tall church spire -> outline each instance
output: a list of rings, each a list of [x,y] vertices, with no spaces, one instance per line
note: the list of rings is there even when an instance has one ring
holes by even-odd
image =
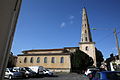
[[[92,65],[96,66],[96,53],[95,42],[92,42],[92,38],[89,25],[87,13],[85,8],[83,8],[82,17],[82,24],[81,37],[81,42],[79,44],[80,48],[79,46],[79,49],[87,54],[91,57],[92,57],[92,58],[94,62],[94,64]]]
[[[81,36],[81,42],[92,42],[92,38],[89,25],[87,13],[85,8],[83,8],[82,17],[82,29],[81,33],[82,31]]]

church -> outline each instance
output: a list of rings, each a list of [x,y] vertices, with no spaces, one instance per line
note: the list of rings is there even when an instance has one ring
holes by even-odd
[[[81,41],[79,43],[79,47],[67,47],[56,49],[35,49],[22,51],[23,54],[16,55],[18,56],[16,65],[18,67],[38,66],[42,66],[51,70],[51,71],[58,72],[70,72],[71,68],[71,55],[69,55],[77,50],[80,50],[84,52],[89,55],[93,59],[94,63],[93,65],[96,66],[96,56],[95,52],[96,52],[95,46],[95,42],[92,41],[92,38],[89,25],[87,13],[85,8],[83,8],[82,13],[82,19],[81,34]]]

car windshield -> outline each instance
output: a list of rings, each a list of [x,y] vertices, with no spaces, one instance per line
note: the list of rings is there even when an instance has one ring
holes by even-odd
[[[25,69],[30,72],[33,72],[31,69],[26,67]]]
[[[6,72],[9,71],[8,67],[7,69],[6,67]]]
[[[50,70],[46,69],[44,70],[48,71]]]
[[[14,72],[12,68],[9,68],[10,72]]]
[[[112,79],[116,80],[120,80],[120,72],[110,72],[106,74],[107,78],[111,80]]]

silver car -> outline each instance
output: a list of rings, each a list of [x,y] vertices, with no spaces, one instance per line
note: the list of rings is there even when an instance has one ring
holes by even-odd
[[[6,68],[5,74],[5,78],[11,79],[14,78],[22,78],[23,76],[24,75],[20,72],[16,72],[12,71],[12,68]]]

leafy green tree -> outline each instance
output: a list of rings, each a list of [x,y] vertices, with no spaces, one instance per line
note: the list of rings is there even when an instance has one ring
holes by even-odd
[[[87,70],[85,69],[89,66],[92,66],[93,64],[93,59],[90,57],[85,53],[79,50],[77,50],[77,51],[71,54],[71,60],[72,64],[71,62],[72,71],[76,72],[80,72],[80,73],[85,70]]]
[[[96,57],[97,67],[100,68],[101,64],[101,62],[105,61],[104,60],[103,56],[101,51],[96,49]]]

